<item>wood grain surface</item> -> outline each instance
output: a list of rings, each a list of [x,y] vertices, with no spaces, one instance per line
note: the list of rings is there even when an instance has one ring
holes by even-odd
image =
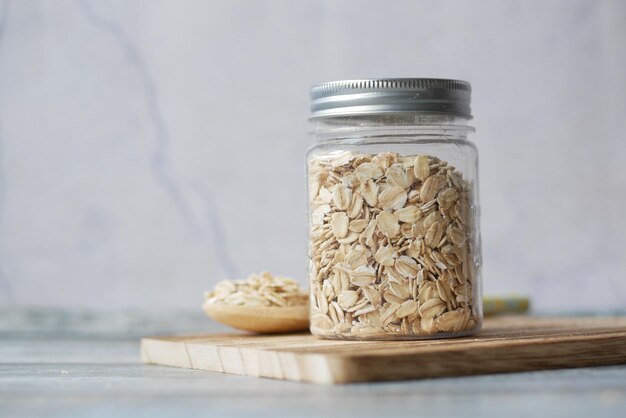
[[[321,340],[309,334],[295,334],[266,336],[247,334],[221,334],[151,337],[143,338],[141,344],[142,360],[147,363],[227,373],[325,384],[396,380],[537,370],[619,364],[626,364],[626,317],[583,317],[567,318],[520,316],[507,316],[486,319],[483,330],[476,336],[453,339],[410,341],[355,341]]]

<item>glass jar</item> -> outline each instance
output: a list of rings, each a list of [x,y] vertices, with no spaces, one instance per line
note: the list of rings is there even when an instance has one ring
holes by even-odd
[[[370,79],[330,82],[313,86],[311,92],[311,118],[318,143],[307,151],[309,242],[309,278],[311,309],[311,333],[323,338],[346,339],[398,340],[463,336],[479,331],[482,322],[481,279],[481,256],[479,222],[477,149],[466,137],[474,129],[466,124],[471,117],[470,104],[471,86],[465,81],[437,79]]]

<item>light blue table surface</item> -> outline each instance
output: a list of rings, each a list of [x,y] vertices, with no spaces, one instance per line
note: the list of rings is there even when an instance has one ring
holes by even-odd
[[[133,313],[97,314],[40,310],[18,311],[0,311],[0,417],[173,417],[220,417],[251,416],[284,417],[446,417],[450,416],[511,417],[626,417],[626,366],[618,366],[386,383],[322,386],[140,364],[138,337],[148,334],[222,331],[198,314],[186,313],[137,314]]]

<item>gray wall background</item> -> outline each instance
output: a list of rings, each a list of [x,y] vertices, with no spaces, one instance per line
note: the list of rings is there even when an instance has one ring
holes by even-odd
[[[521,293],[530,295],[537,309],[547,311],[626,309],[626,3],[622,1],[59,1],[2,1],[0,8],[0,170],[1,186],[0,257],[0,306],[40,305],[111,308],[198,308],[204,291],[221,279],[264,269],[305,280],[305,206],[303,154],[312,141],[307,135],[308,86],[316,81],[375,76],[429,76],[468,79],[474,86],[475,141],[481,153],[481,185],[485,294]]]

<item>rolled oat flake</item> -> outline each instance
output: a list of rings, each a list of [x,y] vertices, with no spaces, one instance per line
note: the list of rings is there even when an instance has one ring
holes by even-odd
[[[475,130],[467,124],[472,117],[470,108],[471,88],[467,81],[422,78],[345,80],[323,83],[311,87],[311,121],[317,142],[307,153],[309,247],[308,251],[312,333],[322,338],[345,339],[397,340],[464,336],[478,331],[482,325],[481,262],[476,148],[466,137]]]

